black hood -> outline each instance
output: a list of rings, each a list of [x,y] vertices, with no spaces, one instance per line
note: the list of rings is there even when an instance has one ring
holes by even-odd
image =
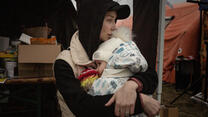
[[[78,19],[79,37],[80,41],[85,49],[90,59],[92,58],[92,55],[93,53],[98,47],[101,42],[100,38],[99,40],[99,35],[102,27],[105,14],[108,11],[114,10],[118,12],[118,15],[122,15],[117,17],[120,19],[123,19],[129,16],[130,10],[128,6],[126,5],[119,5],[118,3],[111,0],[80,0],[80,4],[78,12]]]

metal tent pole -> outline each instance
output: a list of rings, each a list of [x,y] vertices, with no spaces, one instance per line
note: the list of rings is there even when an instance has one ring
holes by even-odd
[[[164,38],[165,22],[165,8],[166,0],[160,0],[160,3],[159,8],[160,6],[159,13],[159,17],[158,32],[158,44],[157,49],[158,47],[157,64],[157,68],[158,80],[159,78],[158,82],[157,95],[157,99],[160,103],[161,101],[162,85],[162,79],[163,67],[163,63],[164,47]]]

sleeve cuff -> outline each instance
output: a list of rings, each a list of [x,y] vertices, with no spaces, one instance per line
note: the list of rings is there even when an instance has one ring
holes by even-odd
[[[137,87],[138,92],[141,92],[143,88],[143,84],[140,82],[142,81],[140,81],[135,78],[130,78],[129,80],[135,81],[138,85],[138,89]]]

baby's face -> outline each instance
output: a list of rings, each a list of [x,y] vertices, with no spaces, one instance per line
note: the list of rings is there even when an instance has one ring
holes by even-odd
[[[97,66],[96,70],[98,71],[99,75],[100,76],[101,76],[105,68],[106,68],[107,62],[100,60],[96,60],[95,62]]]

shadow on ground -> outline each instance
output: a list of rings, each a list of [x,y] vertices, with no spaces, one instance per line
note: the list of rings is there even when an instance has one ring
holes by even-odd
[[[192,96],[188,94],[184,94],[184,95],[174,102],[172,105],[178,107],[179,113],[179,117],[208,117],[208,105],[203,104],[199,102],[195,101],[189,98]],[[162,101],[162,104],[166,105],[170,105],[170,102],[176,98],[179,95],[184,91],[180,90],[182,91],[176,91],[175,89],[175,85],[171,84],[163,83]]]

